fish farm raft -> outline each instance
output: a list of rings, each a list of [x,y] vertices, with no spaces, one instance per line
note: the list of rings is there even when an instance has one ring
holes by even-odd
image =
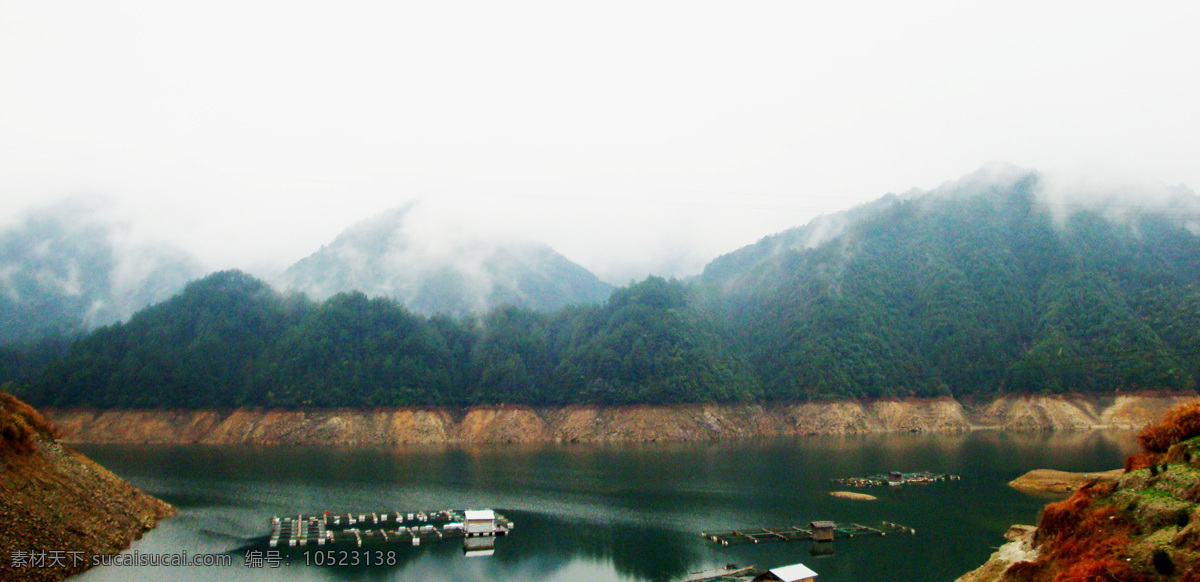
[[[863,477],[837,478],[831,480],[844,486],[859,487],[864,487],[890,485],[895,486],[909,484],[925,484],[944,481],[957,481],[962,478],[958,475],[924,472],[903,473],[898,471],[893,471],[886,474]]]
[[[889,522],[872,523],[868,525],[855,523],[842,524],[829,521],[811,522],[808,528],[794,526],[763,528],[745,528],[719,532],[701,532],[702,536],[711,541],[722,545],[809,540],[818,542],[831,541],[836,537],[881,536],[900,534],[915,534],[916,530],[906,526]]]
[[[502,515],[490,510],[442,510],[431,512],[396,512],[332,514],[328,512],[318,515],[275,516],[270,519],[271,531],[268,543],[270,547],[290,547],[314,545],[350,545],[354,546],[400,544],[416,546],[447,539],[503,536],[509,534],[513,528],[513,523]]]

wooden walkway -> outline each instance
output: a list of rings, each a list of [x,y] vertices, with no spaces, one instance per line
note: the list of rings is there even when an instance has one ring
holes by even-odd
[[[813,529],[797,526],[746,528],[717,532],[701,532],[701,535],[712,542],[727,546],[737,544],[813,540]],[[915,529],[890,522],[879,522],[868,524],[851,523],[835,524],[834,537],[881,536],[903,534],[916,534]]]

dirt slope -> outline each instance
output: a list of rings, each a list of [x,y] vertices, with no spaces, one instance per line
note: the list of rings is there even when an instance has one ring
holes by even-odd
[[[865,401],[856,400],[769,405],[751,404],[705,404],[615,407],[585,406],[538,408],[505,406],[462,409],[318,409],[296,410],[243,409],[227,410],[45,410],[47,416],[62,429],[68,441],[94,443],[308,444],[373,445],[428,443],[667,441],[729,439],[783,435],[842,434],[881,432],[956,432],[985,428],[1015,431],[1034,430],[1086,430],[1094,428],[1135,428],[1156,420],[1175,404],[1196,397],[1195,393],[1182,395],[1022,397],[1012,396],[967,406],[951,398]]]
[[[142,492],[76,451],[53,440],[53,429],[30,408],[6,394],[0,393],[0,580],[44,581],[61,579],[87,568],[95,555],[115,554],[125,549],[161,519],[174,513],[174,508]]]

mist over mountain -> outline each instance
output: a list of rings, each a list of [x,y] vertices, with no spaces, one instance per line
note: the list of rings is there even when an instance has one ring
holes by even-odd
[[[1015,391],[1089,391],[1101,389],[1191,388],[1200,374],[1200,327],[1196,327],[1200,291],[1200,197],[1183,187],[1139,187],[1063,190],[1036,172],[995,164],[931,191],[896,195],[765,238],[755,244],[713,260],[696,283],[698,303],[721,316],[727,331],[770,393],[793,398],[865,395],[942,394],[1000,389]]]
[[[506,305],[466,317],[425,316],[398,305],[393,288],[420,299],[419,290],[447,286],[427,296],[460,298],[452,307],[464,310],[500,293],[492,286],[479,293],[462,281],[503,282],[501,264],[527,269],[529,252],[457,238],[458,231],[438,229],[443,239],[415,237],[422,223],[407,224],[411,209],[400,209],[353,227],[297,268],[326,294],[348,287],[362,289],[315,302],[297,294],[280,294],[246,273],[221,272],[192,283],[180,295],[76,341],[65,357],[48,365],[20,391],[34,403],[67,406],[375,406],[782,401],[919,396],[989,397],[1001,393],[1111,393],[1117,391],[1194,390],[1200,374],[1200,198],[1180,187],[1135,187],[1095,191],[1064,190],[1038,173],[1007,166],[991,166],[933,190],[895,195],[770,236],[712,261],[701,276],[685,281],[655,277],[615,290],[604,302],[548,310]],[[451,265],[451,278],[429,276]]]
[[[352,226],[312,255],[295,263],[278,279],[282,288],[301,291],[320,301],[340,292],[360,291],[369,296],[395,298],[415,313],[459,315],[486,311],[501,304],[546,311],[573,304],[592,304],[604,301],[613,289],[582,266],[574,263],[545,244],[476,234],[443,221],[432,225],[425,216],[418,216],[419,202],[389,211]]]
[[[128,224],[113,216],[109,207],[101,201],[77,198],[64,201],[30,213],[10,229],[0,234],[0,344],[17,341],[32,341],[51,336],[63,336],[81,333],[93,327],[125,319],[137,310],[170,297],[202,272],[196,262],[178,249],[138,242],[131,237]]]

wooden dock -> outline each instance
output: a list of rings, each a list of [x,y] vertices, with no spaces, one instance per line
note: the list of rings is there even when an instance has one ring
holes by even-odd
[[[678,582],[746,582],[765,572],[752,566],[741,568],[731,565],[724,568],[718,568],[710,570],[691,572],[688,577]]]
[[[701,532],[702,536],[715,543],[726,545],[757,543],[814,540],[813,527],[785,526],[780,527],[746,528],[716,532]],[[913,528],[889,522],[878,522],[869,524],[849,523],[833,523],[833,534],[835,538],[850,538],[858,536],[880,536],[906,534],[911,535],[916,533]]]
[[[502,536],[511,532],[514,524],[501,514],[494,514],[495,520],[485,530],[468,526],[464,510],[441,510],[432,512],[383,512],[335,514],[328,512],[316,515],[276,516],[270,519],[271,532],[267,541],[270,547],[283,547],[340,545],[363,546],[398,544],[417,546],[427,543],[456,538]]]

